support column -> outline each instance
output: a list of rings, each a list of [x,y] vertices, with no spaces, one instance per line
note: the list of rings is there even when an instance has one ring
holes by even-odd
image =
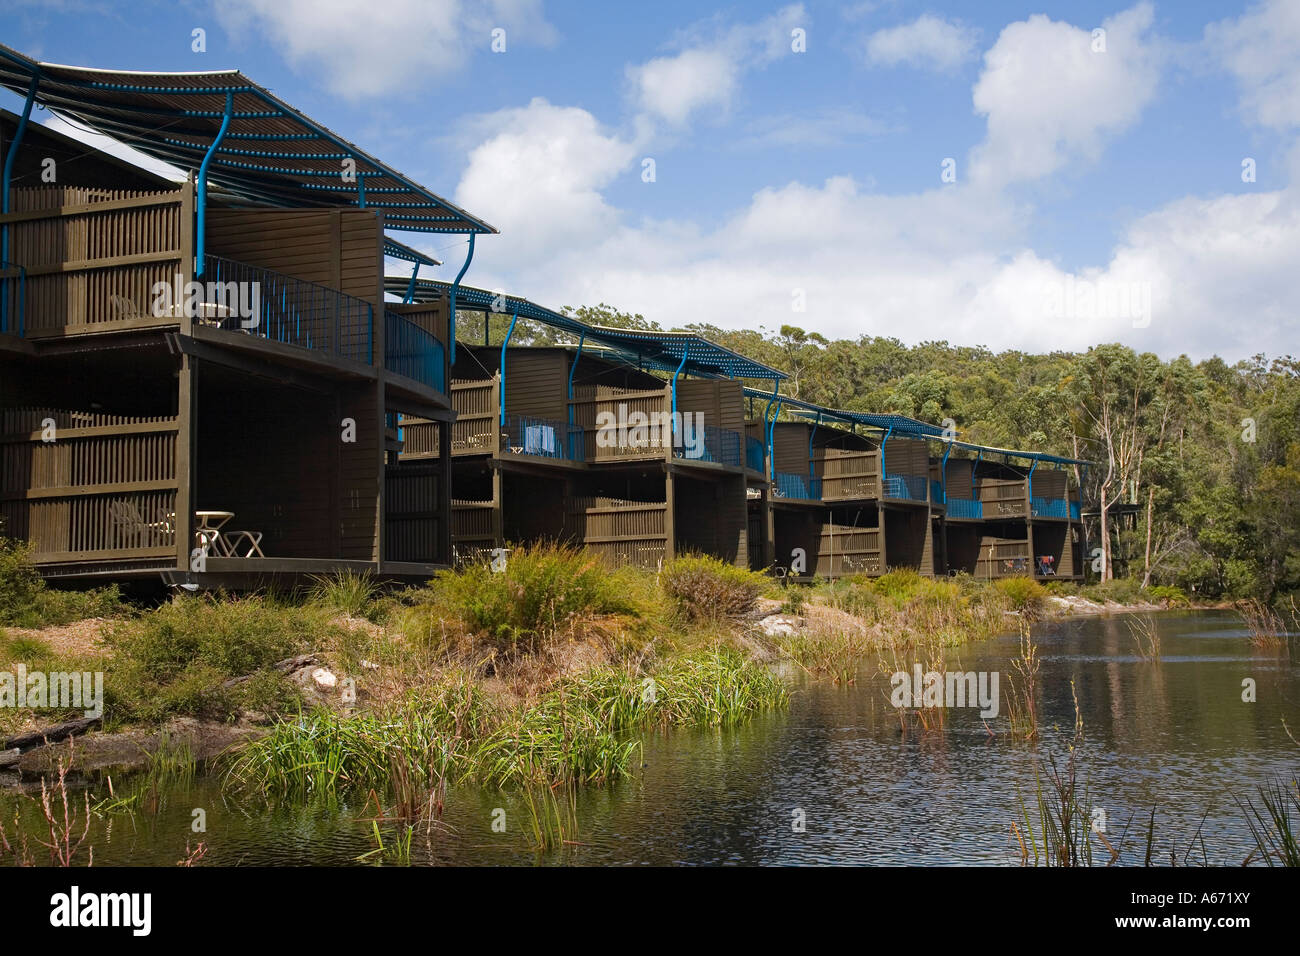
[[[452,477],[451,437],[452,423],[447,421],[438,421],[439,463],[440,467],[438,492],[440,521],[439,534],[439,546],[440,552],[436,559],[438,563],[452,564],[452,539],[451,535],[452,517],[451,495]]]
[[[173,526],[178,570],[188,574],[190,567],[190,553],[194,545],[193,517],[196,504],[197,452],[197,362],[192,356],[181,354],[178,376],[177,432],[175,455],[175,475],[177,486]]]

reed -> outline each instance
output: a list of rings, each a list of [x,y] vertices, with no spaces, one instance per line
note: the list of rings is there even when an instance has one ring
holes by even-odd
[[[1288,630],[1287,623],[1281,614],[1257,598],[1238,603],[1237,608],[1242,616],[1247,628],[1251,645],[1262,650],[1277,651],[1286,647]],[[1293,620],[1295,616],[1294,597],[1292,603]]]
[[[1297,839],[1293,815],[1300,820],[1300,778],[1293,778],[1288,784],[1277,779],[1257,787],[1260,804],[1258,808],[1250,798],[1236,800],[1244,813],[1256,848],[1245,862],[1249,863],[1256,855],[1266,866],[1300,867],[1300,843]]]
[[[1144,662],[1158,663],[1161,658],[1161,636],[1153,619],[1147,616],[1130,615],[1125,622],[1128,629],[1138,655]]]

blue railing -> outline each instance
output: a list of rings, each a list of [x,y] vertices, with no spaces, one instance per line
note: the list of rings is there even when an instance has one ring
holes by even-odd
[[[0,333],[12,334],[22,337],[25,331],[25,291],[26,273],[22,266],[0,260]]]
[[[1052,499],[1035,496],[1031,498],[1031,507],[1032,515],[1036,517],[1045,517],[1066,519],[1070,516],[1071,512],[1065,499]]]
[[[982,519],[983,515],[982,502],[978,500],[953,498],[947,500],[946,513],[949,518]]]
[[[1076,521],[1080,520],[1080,502],[1069,502],[1069,511],[1070,519]]]
[[[740,434],[732,430],[707,425],[702,428],[683,428],[674,438],[675,443],[673,449],[674,457],[687,460],[702,461],[738,467],[742,464]]]
[[[882,492],[884,498],[917,500],[925,502],[927,495],[926,478],[922,476],[906,475],[890,475],[882,478]]]
[[[939,480],[931,479],[930,484],[930,496],[932,502],[942,504],[945,500],[945,493],[943,483]]]
[[[502,432],[509,451],[513,453],[562,460],[583,461],[585,453],[585,433],[582,427],[555,420],[530,416],[507,414]]]
[[[781,498],[813,500],[822,500],[822,478],[811,478],[805,475],[782,472],[777,472],[775,478],[774,497]]]
[[[445,393],[445,351],[442,343],[432,334],[407,318],[391,311],[385,310],[385,368]]]
[[[762,441],[752,436],[746,435],[745,440],[746,467],[760,473],[764,471],[764,446]]]
[[[367,364],[373,365],[373,308],[369,302],[327,287],[262,268],[207,254],[204,275],[194,280],[208,287],[195,322],[233,330]]]

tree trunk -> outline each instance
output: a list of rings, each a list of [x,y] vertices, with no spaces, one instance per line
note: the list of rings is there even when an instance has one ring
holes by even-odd
[[[1108,523],[1108,513],[1110,505],[1107,494],[1108,489],[1103,483],[1099,490],[1100,538],[1100,544],[1102,551],[1102,558],[1101,581],[1112,580],[1110,546],[1110,535]]]
[[[1151,559],[1153,524],[1154,484],[1149,487],[1146,527],[1146,536],[1144,566],[1143,588],[1149,587],[1151,575]]]

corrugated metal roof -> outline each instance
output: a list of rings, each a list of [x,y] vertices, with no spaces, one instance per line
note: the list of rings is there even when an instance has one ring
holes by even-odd
[[[170,73],[105,70],[39,62],[0,44],[0,84],[25,97],[34,77],[37,81],[36,100],[59,115],[183,169],[197,169],[219,133],[230,99],[230,123],[208,166],[209,182],[250,202],[280,206],[362,207],[382,211],[390,227],[403,230],[443,233],[496,233],[494,227],[425,188],[293,108],[236,70]]]
[[[892,430],[896,434],[932,438],[946,438],[947,434],[942,428],[903,415],[868,413],[832,408],[778,394],[777,399],[792,413],[809,417],[820,416],[824,420],[829,419],[848,424],[855,424],[886,431]],[[772,394],[748,388],[744,390],[746,396],[766,401],[773,398]]]
[[[477,310],[493,311],[509,315],[515,314],[616,349],[634,358],[644,367],[674,373],[685,358],[684,370],[709,376],[784,380],[786,374],[692,333],[616,329],[588,324],[518,297],[461,285],[457,292],[457,305]],[[452,283],[441,280],[419,279],[413,295],[416,302],[440,301],[447,297]],[[405,296],[410,285],[410,277],[387,276],[384,290],[398,296]]]
[[[385,234],[384,241],[384,255],[393,258],[423,265],[434,266],[440,266],[442,261],[419,251]]]

